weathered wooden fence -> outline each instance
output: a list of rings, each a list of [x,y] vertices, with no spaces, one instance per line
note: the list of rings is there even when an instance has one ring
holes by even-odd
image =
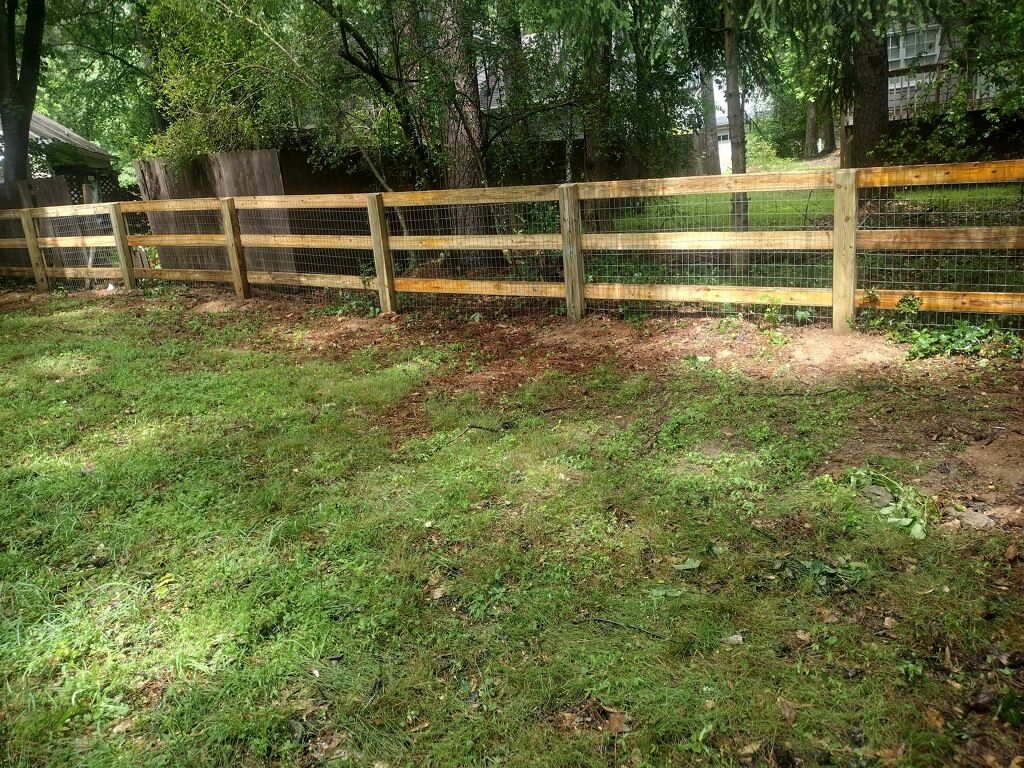
[[[830,309],[834,331],[847,332],[858,305],[891,310],[910,292],[920,311],[1024,315],[1024,160],[982,163],[675,178],[460,190],[333,195],[208,198],[47,207],[0,212],[0,276],[31,278],[42,292],[61,279],[119,280],[131,290],[143,279],[232,283],[237,297],[249,297],[253,286],[285,286],[377,291],[382,312],[399,311],[401,294],[428,294],[529,297],[564,300],[568,317],[581,319],[588,304],[608,301],[791,306]],[[634,255],[629,269],[614,269],[616,253]],[[679,254],[699,255],[699,280],[690,261],[684,268]],[[801,215],[792,212],[793,193],[800,193]]]

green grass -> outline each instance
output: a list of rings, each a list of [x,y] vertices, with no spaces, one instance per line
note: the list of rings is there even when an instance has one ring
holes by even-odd
[[[632,209],[623,212],[614,219],[615,231],[632,232],[730,229],[732,205],[730,194],[692,194],[650,199],[640,202]],[[750,229],[778,230],[816,228],[824,222],[830,225],[833,197],[831,190],[807,190],[802,191],[761,193],[757,192],[748,193],[748,225]]]
[[[1004,693],[1016,678],[985,660],[1020,646],[1021,592],[1001,557],[1005,539],[950,535],[932,524],[922,542],[882,520],[851,487],[829,476],[824,461],[853,439],[852,424],[902,411],[920,421],[953,409],[940,389],[910,392],[869,381],[821,395],[800,396],[683,358],[666,375],[627,374],[612,360],[575,374],[542,373],[497,401],[432,387],[430,378],[485,364],[470,341],[439,334],[328,358],[309,353],[297,329],[250,312],[204,317],[157,299],[131,305],[58,299],[0,316],[0,496],[0,764],[30,766],[309,765],[724,765],[758,763],[938,765],[979,729],[991,750],[1003,754],[1016,737],[1011,728],[954,714],[981,685]],[[893,477],[911,474],[910,460],[894,454],[882,466]],[[415,414],[414,429],[397,429],[394,414]]]

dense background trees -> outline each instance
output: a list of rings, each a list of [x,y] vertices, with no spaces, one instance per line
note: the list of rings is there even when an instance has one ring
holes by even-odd
[[[970,0],[953,8],[930,0],[586,0],[571,4],[549,0],[5,0],[0,69],[0,122],[4,128],[6,178],[29,174],[27,120],[35,106],[128,161],[134,156],[159,154],[180,162],[209,152],[301,144],[319,164],[357,163],[374,174],[382,187],[465,187],[530,179],[540,147],[565,147],[565,176],[593,179],[671,173],[686,164],[717,173],[716,115],[729,117],[734,172],[744,172],[750,95],[769,106],[752,123],[763,144],[782,156],[807,157],[833,149],[841,109],[856,114],[849,154],[851,164],[879,163],[894,146],[906,155],[888,120],[886,31],[923,20],[941,20],[958,44],[945,72],[951,91],[982,76],[998,96],[983,112],[989,128],[1021,120],[1024,14],[1014,0]],[[933,154],[967,154],[967,94],[939,113],[908,122],[902,133]],[[714,105],[712,81],[726,96]]]

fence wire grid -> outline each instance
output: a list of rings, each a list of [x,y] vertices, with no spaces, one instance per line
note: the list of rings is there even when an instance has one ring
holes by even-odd
[[[641,234],[719,232],[772,233],[773,248],[756,247],[742,248],[646,249],[584,250],[584,263],[587,283],[602,283],[753,288],[809,288],[830,290],[832,283],[832,251],[803,248],[799,232],[830,232],[833,228],[833,191],[817,189],[772,192],[753,192],[730,194],[693,194],[658,197],[627,197],[581,201],[581,217],[584,234]],[[759,298],[755,292],[748,292],[746,299],[723,303],[605,299],[587,299],[587,309],[604,312],[729,314],[761,311],[775,304],[770,297]],[[804,322],[827,319],[832,315],[829,306],[782,306],[773,310]],[[785,232],[794,232],[789,248]]]
[[[457,315],[506,317],[534,313],[564,312],[564,299],[551,296],[487,296],[445,292],[442,284],[437,293],[409,289],[425,281],[473,280],[547,284],[553,287],[564,285],[562,248],[488,248],[484,239],[477,246],[403,247],[404,238],[441,237],[477,237],[531,235],[546,235],[552,238],[560,238],[559,207],[556,201],[393,206],[387,209],[387,222],[399,300],[403,311],[435,311]]]
[[[917,309],[917,294],[926,291],[947,291],[967,293],[1024,293],[1024,252],[1009,239],[984,248],[955,248],[945,247],[919,250],[904,248],[873,250],[857,248],[857,287],[872,296],[879,291],[897,291],[908,297],[899,311],[916,326],[945,326],[961,320],[977,323],[991,321],[1008,328],[1024,329],[1024,315]],[[893,243],[898,242],[898,233],[911,229],[947,230],[971,227],[1024,227],[1024,183],[971,184],[861,188],[858,194],[858,230],[862,232],[893,232]]]
[[[626,313],[772,313],[802,322],[829,319],[833,271],[834,189],[819,189],[628,196],[580,200],[587,310]],[[939,326],[963,319],[981,323],[991,318],[1006,327],[1024,329],[1024,315],[953,311],[949,306],[986,310],[986,302],[1001,295],[1007,312],[1015,311],[1024,292],[1024,182],[861,187],[857,189],[856,283],[862,312],[902,314],[915,326]],[[565,313],[565,280],[560,205],[548,189],[538,188],[519,202],[481,189],[501,202],[474,202],[464,194],[452,202],[432,202],[440,196],[384,195],[384,232],[390,251],[400,311],[505,317],[536,312]],[[370,199],[334,197],[288,206],[287,201],[239,199],[236,204],[239,232],[253,296],[281,296],[372,313],[379,310]],[[154,210],[123,213],[128,237],[174,235],[182,244],[133,244],[128,248],[143,289],[196,288],[231,282],[224,213],[219,206],[194,210]],[[48,245],[45,238],[113,237],[114,229],[108,214],[47,213],[34,219],[45,265],[50,269],[107,269],[107,277],[50,277],[51,284],[66,289],[106,288],[119,261],[116,247]],[[0,267],[29,267],[31,262],[26,248],[0,248]],[[0,239],[17,239],[23,235],[19,218],[0,219]],[[954,229],[960,247],[928,247]],[[172,281],[155,278],[160,270],[188,270]],[[195,235],[207,237],[205,243],[187,243]]]

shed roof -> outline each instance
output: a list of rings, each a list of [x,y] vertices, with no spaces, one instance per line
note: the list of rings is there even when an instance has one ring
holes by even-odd
[[[58,122],[38,112],[33,112],[30,124],[30,138],[39,141],[43,146],[43,151],[55,165],[85,166],[104,169],[110,167],[113,157],[101,148]]]
[[[103,164],[107,164],[112,160],[112,156],[101,148],[58,122],[38,112],[33,112],[30,127],[30,135],[34,138],[45,141],[65,143],[75,148],[79,153]]]

